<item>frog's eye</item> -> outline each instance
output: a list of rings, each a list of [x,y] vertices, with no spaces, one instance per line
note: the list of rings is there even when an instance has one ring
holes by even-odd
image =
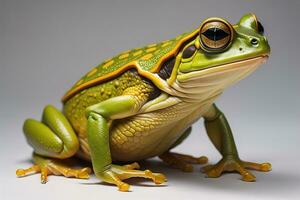
[[[218,51],[223,50],[230,44],[233,38],[233,29],[231,25],[227,22],[223,20],[214,18],[212,19],[208,19],[208,20],[204,22],[200,29],[200,39],[201,45],[204,50],[208,52],[214,52]]]
[[[262,22],[257,21],[257,25],[258,33],[262,35],[264,34],[264,28],[261,23]]]

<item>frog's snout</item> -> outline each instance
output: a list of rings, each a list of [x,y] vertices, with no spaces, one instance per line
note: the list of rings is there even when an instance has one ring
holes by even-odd
[[[251,47],[255,47],[264,46],[265,48],[265,54],[269,55],[270,53],[270,47],[267,39],[264,35],[263,37],[255,38],[257,37],[249,38],[249,43],[253,46]]]
[[[257,55],[262,56],[268,58],[270,55],[271,51],[270,46],[266,37],[265,36],[257,37],[254,36],[252,37],[247,38],[248,48],[253,49],[250,51],[255,52],[256,52]],[[238,49],[242,52],[243,52],[243,48],[242,46]]]
[[[270,56],[270,47],[267,38],[266,39],[264,28],[261,22],[257,19],[256,15],[250,13],[243,16],[236,27],[236,32],[240,33],[240,37],[245,39],[245,40],[244,44],[247,49],[248,47],[250,51],[262,56],[266,55]],[[242,51],[241,48],[242,48],[241,46],[240,51]]]

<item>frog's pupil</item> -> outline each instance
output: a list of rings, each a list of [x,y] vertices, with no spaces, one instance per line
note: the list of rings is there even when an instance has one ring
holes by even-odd
[[[229,34],[227,33],[221,29],[214,27],[216,28],[210,28],[205,31],[206,32],[201,33],[206,37],[211,40],[216,41],[220,40],[228,36]]]

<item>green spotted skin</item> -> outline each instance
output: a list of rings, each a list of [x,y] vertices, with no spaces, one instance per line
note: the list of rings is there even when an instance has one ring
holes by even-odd
[[[130,88],[134,87],[136,93],[130,93],[138,98],[148,97],[148,95],[154,91],[154,86],[140,77],[135,70],[130,70],[120,75],[120,76],[115,79],[83,90],[68,100],[64,105],[63,111],[65,115],[72,125],[79,138],[81,145],[81,152],[87,155],[89,151],[87,146],[86,135],[87,131],[86,130],[87,120],[85,114],[86,108],[90,106],[111,98],[122,95],[126,89]]]
[[[79,138],[81,155],[89,160],[89,149],[86,136],[87,130],[87,121],[85,115],[86,108],[90,106],[111,98],[122,95],[127,88],[134,87],[137,92],[134,96],[147,95],[154,92],[155,87],[150,81],[145,81],[144,77],[130,66],[138,66],[141,70],[150,71],[154,69],[154,67],[159,65],[162,58],[164,56],[175,49],[183,39],[192,34],[194,32],[187,32],[189,33],[184,33],[172,39],[155,44],[151,44],[144,47],[135,49],[121,53],[114,57],[106,60],[96,67],[91,70],[76,83],[69,91],[70,92],[85,84],[89,85],[64,99],[64,113],[72,125]],[[106,76],[110,78],[101,81],[96,84],[89,84],[90,82]],[[124,71],[118,72],[118,69],[125,69]],[[136,87],[140,87],[139,91]]]
[[[118,76],[123,72],[128,69],[137,67],[142,70],[146,71],[155,72],[159,70],[158,67],[160,66],[162,58],[176,48],[180,42],[195,32],[196,31],[181,34],[176,37],[172,39],[168,40],[155,44],[151,44],[141,48],[137,48],[132,50],[123,52],[116,56],[112,58],[106,60],[91,70],[78,81],[74,85],[65,95],[62,100],[65,101],[83,89],[90,87],[91,85],[100,84],[105,80],[109,80]]]
[[[188,33],[184,33],[173,39],[164,41],[160,43],[155,44],[151,44],[141,48],[137,48],[132,50],[123,52],[116,56],[112,58],[106,60],[93,69],[79,80],[82,80],[81,84],[113,72],[119,68],[133,61],[138,61],[139,66],[146,71],[150,71],[159,62],[160,58],[172,50],[176,45],[180,39],[184,37]]]

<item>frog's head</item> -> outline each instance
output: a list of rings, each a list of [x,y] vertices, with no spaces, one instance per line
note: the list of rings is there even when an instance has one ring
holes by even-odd
[[[264,33],[263,27],[254,14],[247,14],[242,17],[237,25],[232,25],[225,20],[220,18],[209,18],[203,22],[198,31],[198,36],[192,41],[185,45],[181,52],[181,61],[177,70],[176,81],[183,87],[195,87],[198,85],[218,85],[220,91],[223,89],[248,75],[267,59],[270,53],[270,48]]]

